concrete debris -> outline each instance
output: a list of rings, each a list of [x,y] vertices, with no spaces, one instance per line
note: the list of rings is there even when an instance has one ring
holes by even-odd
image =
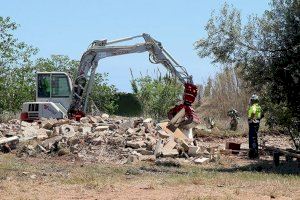
[[[196,146],[189,146],[188,153],[189,156],[195,156],[199,154],[200,152],[200,147]]]
[[[144,141],[127,141],[126,144],[127,147],[132,147],[130,148],[137,149],[143,147],[147,146],[146,145]]]
[[[198,158],[193,161],[194,163],[199,164],[203,164],[207,162],[209,162],[210,159],[205,157],[201,158]]]
[[[73,126],[66,124],[65,124],[61,126],[60,129],[60,134],[67,138],[74,137],[75,135],[76,134]]]
[[[12,137],[4,138],[0,138],[0,145],[3,144],[13,142],[15,142],[19,140],[19,137],[18,136],[14,136]]]
[[[93,130],[96,131],[105,131],[109,129],[109,126],[98,126]]]
[[[101,116],[101,118],[105,119],[104,120],[109,118],[109,115],[105,113],[104,112]]]
[[[37,156],[41,155],[46,156],[69,156],[73,159],[80,159],[90,162],[114,162],[122,164],[127,163],[133,163],[143,161],[154,162],[158,165],[171,166],[180,166],[178,159],[182,163],[199,163],[198,159],[204,156],[214,158],[215,151],[210,151],[210,149],[202,146],[194,141],[189,139],[181,130],[175,127],[169,126],[167,122],[157,124],[152,118],[131,118],[115,116],[110,116],[104,113],[100,116],[87,116],[80,119],[80,122],[67,119],[41,119],[32,123],[22,122],[22,124],[17,120],[4,124],[0,124],[0,150],[8,152],[13,151],[9,144],[18,142],[16,153],[19,156]]]

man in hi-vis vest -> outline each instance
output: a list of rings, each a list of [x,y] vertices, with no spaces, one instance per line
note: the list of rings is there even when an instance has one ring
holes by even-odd
[[[261,106],[257,103],[259,103],[259,99],[257,95],[255,94],[251,96],[250,101],[250,106],[248,110],[248,114],[249,134],[249,158],[257,158],[259,157],[258,148],[258,133],[261,117],[262,119],[262,113]]]

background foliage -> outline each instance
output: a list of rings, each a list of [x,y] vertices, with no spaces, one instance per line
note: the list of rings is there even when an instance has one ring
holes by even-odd
[[[179,84],[176,79],[168,76],[167,75],[163,77],[160,75],[156,78],[152,78],[147,75],[135,79],[133,78],[131,82],[133,91],[139,101],[141,105],[144,116],[149,116],[158,119],[166,118],[168,112],[176,103],[180,101],[183,90],[182,84]]]

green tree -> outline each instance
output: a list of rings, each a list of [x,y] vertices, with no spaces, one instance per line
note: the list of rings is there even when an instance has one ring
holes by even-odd
[[[141,104],[144,116],[149,116],[158,119],[164,118],[167,116],[167,112],[176,104],[181,97],[183,91],[183,87],[173,78],[167,76],[163,77],[159,76],[158,78],[154,79],[149,76],[142,76],[139,78],[132,80],[132,87],[133,91],[137,97]]]
[[[50,58],[38,58],[35,63],[34,69],[37,71],[42,72],[48,72],[55,71],[62,72],[66,72],[71,76],[72,80],[75,80],[77,74],[77,70],[79,65],[79,61],[71,59],[67,56],[63,55],[51,55]]]
[[[118,107],[118,103],[117,105],[118,99],[117,90],[115,86],[114,85],[110,85],[109,86],[107,76],[108,78],[108,73],[101,74],[96,72],[95,77],[94,85],[90,97],[91,99],[99,109],[101,111],[108,113],[113,114],[117,111]]]
[[[201,39],[196,42],[196,48],[200,57],[205,57],[209,56],[213,59],[213,63],[232,64],[236,67],[240,68],[244,79],[248,82],[253,89],[263,95],[264,101],[264,109],[268,111],[278,124],[284,127],[290,127],[296,121],[299,127],[300,112],[299,87],[300,71],[299,67],[300,35],[300,0],[272,0],[270,4],[270,10],[266,10],[261,17],[254,16],[250,16],[248,21],[244,26],[241,22],[240,12],[233,8],[225,4],[218,15],[212,15],[205,28],[207,32],[207,37]],[[279,107],[285,112],[277,112]],[[276,112],[273,112],[275,107]]]
[[[27,100],[33,100],[32,92],[34,88],[32,84],[33,77],[32,74],[33,69],[32,66],[32,56],[37,53],[37,49],[24,43],[19,41],[14,35],[14,30],[15,32],[19,25],[14,22],[8,17],[0,17],[0,100],[0,114],[5,110],[15,112],[19,111],[22,103]]]

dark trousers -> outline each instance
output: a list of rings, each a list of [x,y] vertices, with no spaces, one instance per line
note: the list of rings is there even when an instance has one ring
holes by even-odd
[[[258,137],[259,123],[249,123],[249,156],[250,158],[254,158],[258,157]]]

